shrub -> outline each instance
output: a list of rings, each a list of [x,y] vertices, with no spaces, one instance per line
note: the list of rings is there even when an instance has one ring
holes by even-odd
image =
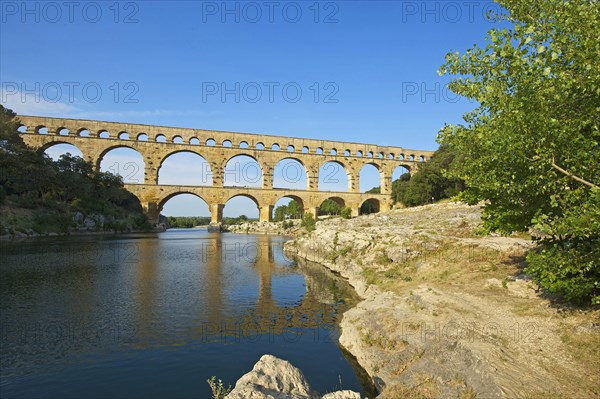
[[[341,217],[345,219],[349,219],[351,216],[352,210],[350,207],[346,206],[342,208],[340,212]]]
[[[527,257],[528,266],[525,271],[531,274],[548,292],[560,295],[566,300],[578,304],[583,304],[591,302],[595,304],[600,304],[600,271],[597,265],[600,258],[600,244],[596,241],[581,241],[575,242],[555,242],[549,241],[543,244],[539,251],[530,252]]]
[[[305,214],[302,220],[301,225],[303,227],[309,232],[315,231],[316,227],[316,221],[313,216],[309,213],[305,213]]]

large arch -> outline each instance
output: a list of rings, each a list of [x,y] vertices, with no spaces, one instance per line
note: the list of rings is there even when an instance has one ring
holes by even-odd
[[[289,204],[295,201],[299,205],[299,209],[296,214],[292,214],[287,211],[286,214],[286,219],[288,215],[289,218],[296,219],[302,218],[304,214],[305,207],[303,199],[301,197],[294,195],[284,195],[278,199],[276,203],[274,204],[272,212],[272,216],[273,220],[277,221],[276,218],[277,212],[277,208],[284,206],[289,207]]]
[[[213,182],[211,166],[207,160],[199,154],[195,152],[187,150],[179,150],[170,153],[162,159],[157,172],[158,184],[171,185],[202,186],[212,186]]]
[[[97,168],[101,171],[106,172],[110,172],[123,178],[124,183],[135,184],[140,184],[144,183],[145,163],[142,155],[135,149],[130,146],[124,145],[114,145],[103,150],[97,160]]]
[[[345,205],[345,201],[343,198],[336,196],[331,196],[322,201],[320,205],[319,206],[319,215],[335,215],[339,214],[341,210]],[[324,204],[328,202],[329,201],[333,201],[336,205],[337,203],[337,210],[331,209],[331,210]]]
[[[190,192],[184,191],[182,192],[172,193],[161,200],[158,205],[158,211],[165,216],[191,216],[206,217],[210,218],[211,216],[210,208],[208,204],[200,195]]]
[[[308,189],[308,178],[305,165],[299,159],[291,157],[286,157],[277,162],[273,171],[273,188],[282,188],[304,190]]]
[[[335,161],[327,161],[320,167],[318,175],[318,191],[349,192],[349,184],[351,180],[350,174],[343,163],[339,161]]]
[[[235,187],[262,187],[263,177],[263,172],[261,167],[256,158],[250,155],[244,154],[238,154],[229,159],[226,164],[223,172],[224,186]]]
[[[394,181],[398,179],[403,175],[405,174],[409,174],[410,176],[410,170],[411,172],[410,166],[406,165],[398,165],[393,169],[392,176],[392,181]]]
[[[224,203],[223,214],[224,222],[226,218],[237,218],[244,215],[249,219],[259,219],[260,211],[260,206],[258,200],[250,194],[241,193],[239,194],[235,194],[229,197]]]
[[[49,143],[45,144],[38,149],[38,152],[44,153],[54,160],[59,160],[60,156],[68,153],[74,156],[78,156],[84,158],[82,151],[76,146],[70,143],[58,141],[54,141]]]
[[[381,188],[381,172],[378,165],[371,163],[366,163],[361,167],[359,174],[359,192],[364,193],[378,187]]]
[[[374,198],[369,198],[362,203],[359,210],[359,214],[361,215],[375,213],[379,213],[381,208],[381,204],[379,199]]]

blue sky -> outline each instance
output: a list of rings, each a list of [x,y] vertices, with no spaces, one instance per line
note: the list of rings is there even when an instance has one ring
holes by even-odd
[[[0,12],[0,101],[18,113],[116,121],[374,143],[434,151],[436,134],[445,123],[459,123],[462,114],[476,105],[456,96],[445,89],[449,77],[439,77],[436,72],[448,51],[464,51],[476,43],[483,44],[483,37],[494,24],[485,16],[486,11],[502,11],[491,1],[455,2],[451,1],[223,2],[163,2],[159,1],[117,2],[18,2],[2,1]],[[173,161],[173,171],[162,170],[164,182],[185,181],[190,162],[199,160],[190,156]],[[165,209],[165,213],[198,214],[198,204],[188,198],[174,198]],[[135,155],[125,152],[109,153],[102,168],[107,170],[116,163],[123,169],[128,162],[136,162]],[[251,213],[243,203],[226,206],[226,214]],[[376,173],[366,172],[360,188],[378,185]],[[51,156],[66,149],[56,148]]]

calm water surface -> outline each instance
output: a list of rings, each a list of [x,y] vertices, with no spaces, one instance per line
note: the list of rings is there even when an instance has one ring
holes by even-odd
[[[287,360],[302,370],[317,391],[326,392],[342,388],[371,393],[361,372],[337,345],[339,317],[357,300],[348,284],[315,265],[296,265],[282,254],[284,238],[278,237],[209,233],[205,230],[194,229],[115,237],[87,237],[47,238],[14,243],[0,243],[0,398],[211,398],[206,380],[214,375],[233,385],[240,376],[249,371],[262,354],[269,353]]]

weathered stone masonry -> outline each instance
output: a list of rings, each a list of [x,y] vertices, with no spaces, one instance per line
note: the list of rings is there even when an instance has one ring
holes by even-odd
[[[121,147],[132,148],[142,155],[144,162],[144,184],[125,184],[126,188],[138,197],[152,222],[157,222],[159,214],[166,201],[177,194],[188,193],[196,195],[203,199],[209,206],[213,223],[221,223],[223,207],[229,199],[240,195],[248,197],[256,203],[259,209],[261,221],[270,221],[273,208],[281,197],[290,197],[300,202],[306,212],[316,215],[318,207],[326,199],[331,198],[351,208],[354,215],[358,215],[362,203],[371,200],[381,211],[391,208],[391,194],[392,173],[397,166],[405,166],[412,174],[421,163],[430,159],[432,152],[366,144],[255,134],[97,121],[29,116],[20,116],[22,137],[27,145],[40,151],[61,143],[72,144],[81,150],[85,159],[99,167],[104,156],[113,149]],[[175,186],[158,184],[158,172],[164,160],[171,155],[184,151],[198,154],[209,163],[212,173],[212,186]],[[256,160],[262,169],[262,188],[230,187],[224,185],[224,170],[228,161],[238,155],[246,155]],[[273,188],[273,172],[277,163],[285,159],[294,159],[301,163],[306,170],[307,186],[305,190]],[[319,170],[323,164],[332,161],[345,168],[348,178],[348,192],[318,191]],[[363,166],[368,164],[375,166],[380,174],[381,194],[359,193],[359,175]]]

